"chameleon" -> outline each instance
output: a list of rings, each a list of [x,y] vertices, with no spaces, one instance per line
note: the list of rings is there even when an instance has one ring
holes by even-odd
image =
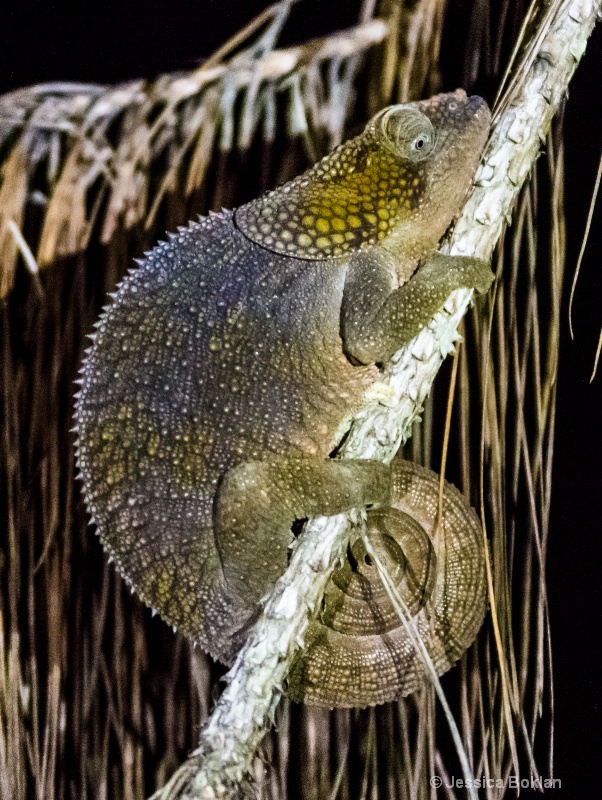
[[[486,101],[459,90],[420,101],[390,106],[374,116],[359,135],[343,143],[297,178],[232,211],[213,213],[169,235],[131,269],[97,323],[81,372],[75,410],[76,451],[87,509],[112,560],[142,600],[218,660],[231,664],[261,610],[261,602],[286,568],[295,527],[309,517],[365,508],[367,534],[418,622],[439,673],[449,668],[474,639],[485,614],[484,563],[479,522],[463,495],[446,484],[443,519],[435,526],[440,480],[434,473],[396,458],[391,464],[335,457],[354,412],[382,373],[382,365],[421,330],[459,286],[486,292],[493,278],[489,265],[475,258],[443,255],[436,248],[460,209],[472,182],[491,124]],[[383,588],[360,537],[349,544],[346,560],[336,569],[287,681],[291,698],[323,706],[368,706],[414,691],[425,681],[424,671]]]

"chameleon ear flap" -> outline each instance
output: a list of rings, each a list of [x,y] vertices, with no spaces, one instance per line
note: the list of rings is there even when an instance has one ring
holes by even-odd
[[[486,589],[482,535],[479,521],[464,497],[453,486],[445,485],[442,519],[435,529],[438,508],[439,476],[410,462],[396,461],[391,466],[394,474],[391,508],[368,512],[367,530],[371,545],[405,602],[426,645],[439,675],[450,668],[474,639],[482,623],[486,608]],[[349,547],[346,562],[334,573],[326,590],[322,610],[309,624],[305,646],[297,655],[289,675],[288,693],[293,700],[321,706],[363,707],[386,702],[415,691],[427,682],[426,670],[383,586],[360,537]]]
[[[270,251],[310,261],[343,256],[355,252],[365,245],[377,243],[378,223],[378,202],[371,196],[379,187],[372,174],[364,174],[366,155],[360,137],[342,145],[300,176],[275,190],[238,208],[235,213],[235,222],[240,231],[254,243]],[[384,179],[391,170],[383,169]]]
[[[303,174],[288,183],[237,209],[234,217],[237,228],[252,242],[269,251],[309,261],[346,256],[376,244],[384,239],[401,222],[410,220],[419,200],[423,184],[423,161],[431,152],[435,142],[433,125],[426,115],[410,106],[398,105],[373,118],[361,135],[342,144]]]

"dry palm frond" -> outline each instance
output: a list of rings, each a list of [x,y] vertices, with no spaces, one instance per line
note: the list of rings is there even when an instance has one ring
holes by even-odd
[[[248,149],[259,131],[267,142],[274,138],[278,108],[284,101],[288,136],[306,136],[311,158],[316,158],[316,146],[311,141],[311,133],[326,134],[326,149],[340,141],[352,102],[353,85],[361,55],[390,36],[385,20],[369,19],[355,28],[285,50],[272,49],[290,3],[278,4],[266,10],[257,21],[267,29],[243,51],[222,61],[259,26],[253,26],[190,75],[163,76],[150,85],[139,81],[111,88],[65,84],[49,84],[18,91],[0,99],[0,151],[4,156],[0,196],[0,297],[5,296],[13,284],[23,225],[27,205],[33,200],[43,208],[43,223],[37,247],[37,263],[42,267],[86,249],[94,231],[106,245],[120,226],[129,229],[139,224],[151,226],[166,192],[190,194],[203,184],[215,142],[222,152]]]
[[[273,50],[290,3],[275,4],[196,72],[115,87],[51,84],[0,97],[0,297],[0,371],[1,413],[0,505],[6,520],[0,539],[0,798],[123,797],[139,799],[165,783],[197,739],[197,728],[212,706],[216,668],[142,609],[103,562],[98,543],[89,535],[74,481],[69,425],[72,387],[83,342],[103,300],[137,254],[167,228],[184,223],[191,212],[232,204],[291,176],[338,141],[345,130],[388,102],[435,91],[444,2],[430,0],[409,4],[363,2],[357,28],[286,50]],[[516,769],[508,743],[509,727],[513,727],[521,773],[551,775],[551,765],[534,762],[535,740],[541,742],[541,718],[550,725],[551,671],[545,580],[553,441],[560,295],[564,247],[561,128],[556,128],[532,183],[523,190],[512,227],[494,257],[501,278],[494,307],[470,315],[458,365],[458,380],[448,472],[476,500],[480,427],[469,423],[484,405],[484,506],[491,542],[493,592],[501,644],[497,649],[489,626],[462,662],[461,672],[443,683],[459,724],[470,768],[476,777],[504,778]],[[277,727],[265,740],[255,766],[256,784],[263,798],[429,798],[429,775],[461,775],[437,718],[433,692],[425,691],[412,698],[371,711],[315,711],[283,703],[275,712]],[[469,89],[479,69],[498,77],[505,40],[514,40],[524,12],[507,0],[497,9],[478,2],[471,20],[472,49],[464,84]],[[438,396],[428,402],[411,446],[419,459],[428,462],[438,447]],[[505,688],[501,682],[499,653],[505,666]]]

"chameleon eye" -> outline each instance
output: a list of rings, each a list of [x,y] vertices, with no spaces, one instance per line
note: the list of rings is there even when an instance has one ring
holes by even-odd
[[[416,153],[421,153],[427,149],[431,143],[431,137],[427,134],[421,134],[413,140],[410,146],[411,150]]]
[[[380,122],[385,144],[400,158],[414,162],[422,161],[429,156],[433,149],[436,137],[434,129],[429,119],[419,111],[403,106],[394,106],[383,114]]]

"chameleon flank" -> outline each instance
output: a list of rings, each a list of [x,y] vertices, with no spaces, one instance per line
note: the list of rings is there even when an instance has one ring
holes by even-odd
[[[407,462],[354,461],[330,457],[367,390],[379,379],[379,366],[420,332],[458,286],[487,291],[493,277],[487,264],[473,258],[443,256],[435,250],[468,191],[489,130],[490,114],[483,100],[458,91],[420,102],[389,107],[372,119],[361,135],[347,142],[295,180],[236,210],[205,217],[157,246],[126,278],[102,315],[82,369],[76,406],[77,452],[87,506],[104,545],[125,578],[147,603],[218,659],[231,663],[261,609],[261,600],[286,568],[294,521],[365,507],[370,540],[415,616],[439,672],[448,669],[474,639],[485,613],[485,585],[480,526],[470,506],[453,487],[446,487],[443,518],[436,530],[438,476]],[[370,706],[417,689],[425,680],[423,670],[359,540],[350,542],[347,561],[334,575],[289,676],[290,697],[325,706]]]

